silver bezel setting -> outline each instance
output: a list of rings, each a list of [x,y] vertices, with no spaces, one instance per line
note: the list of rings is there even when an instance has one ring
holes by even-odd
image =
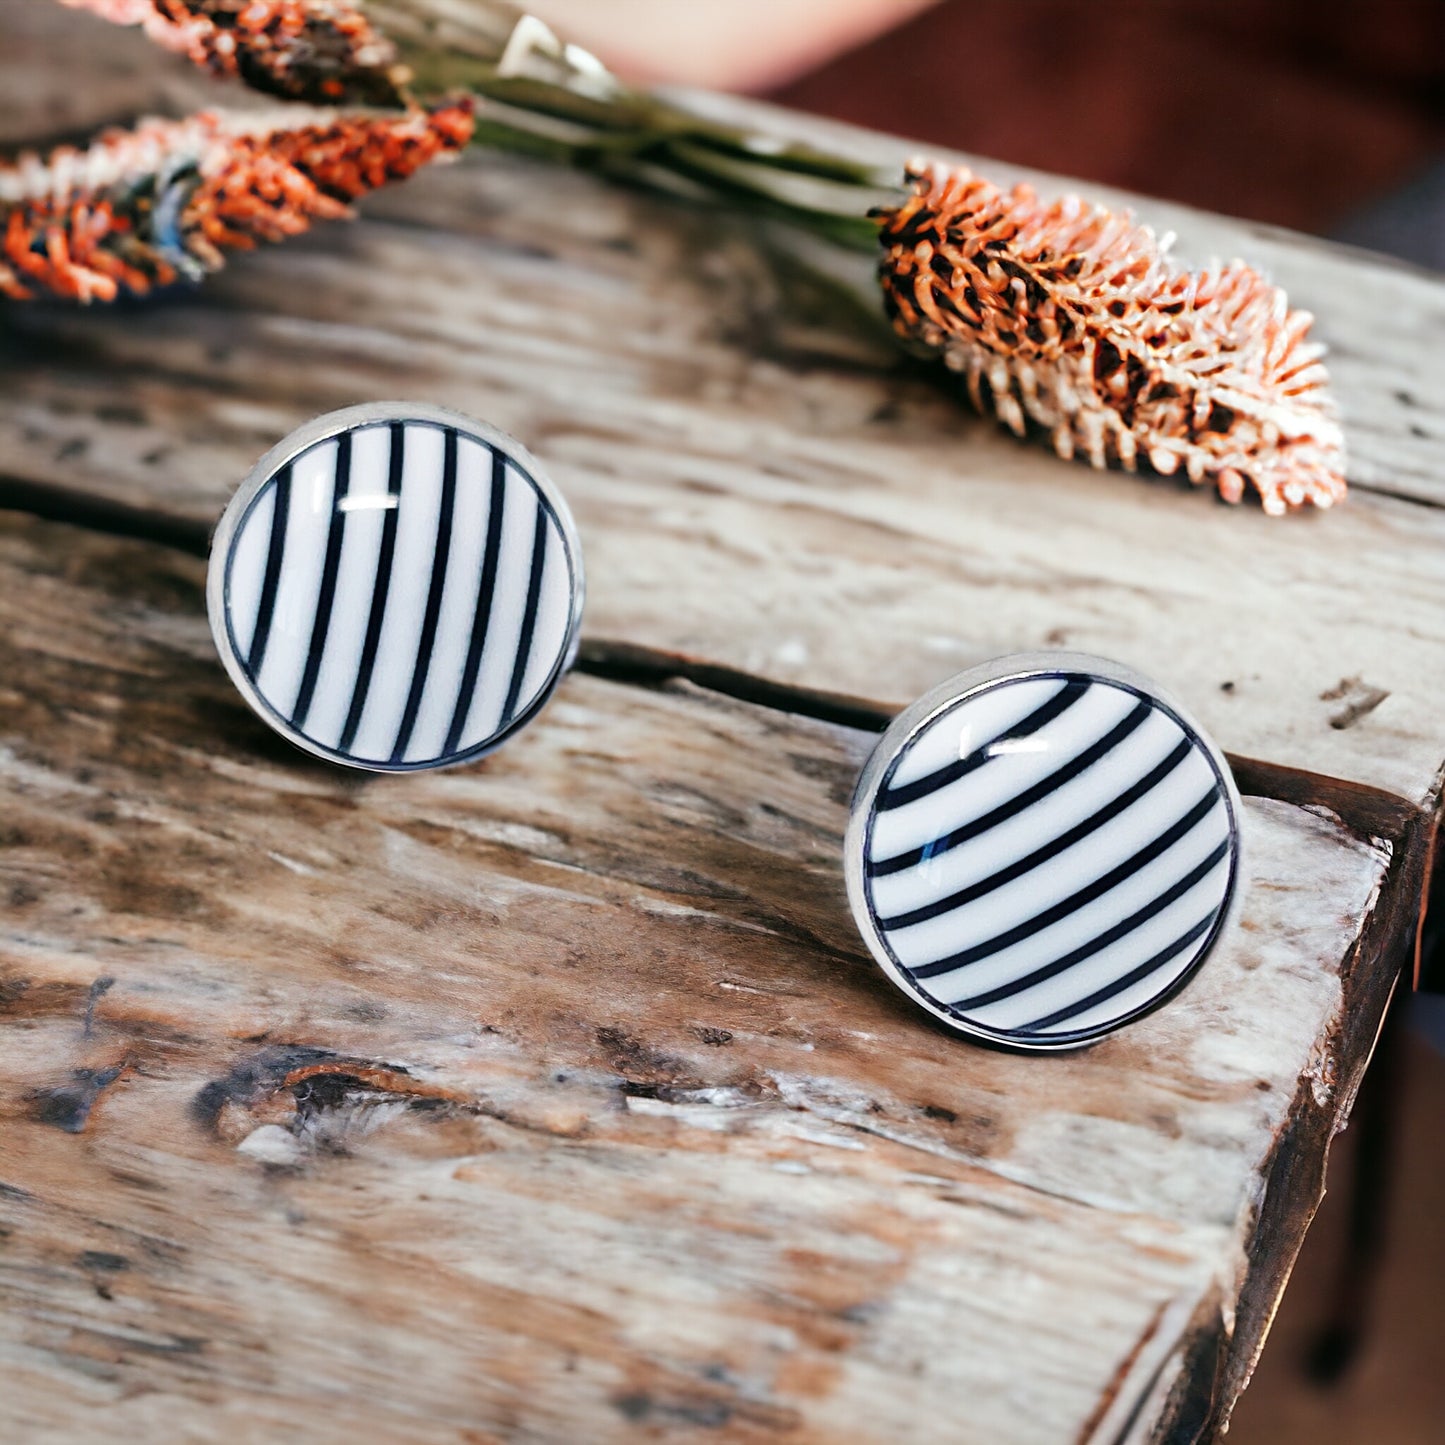
[[[207,609],[213,640],[227,673],[252,710],[296,747],[335,764],[365,772],[392,773],[424,771],[463,765],[487,756],[530,722],[546,704],[577,656],[585,597],[585,582],[580,541],[570,507],[533,454],[508,433],[459,412],[425,403],[391,401],[367,403],[339,409],[312,419],[271,448],[254,466],[227,505],[212,535],[207,578]],[[345,433],[398,422],[449,427],[505,455],[511,464],[531,484],[556,523],[564,545],[571,591],[571,605],[565,644],[554,667],[534,699],[505,728],[484,743],[441,760],[394,764],[359,760],[328,748],[303,734],[273,708],[247,675],[231,632],[227,595],[229,560],[236,534],[250,507],[284,467],[318,445]]]
[[[854,790],[844,848],[846,886],[855,922],[875,961],[896,987],[950,1030],[980,1043],[1019,1052],[1058,1053],[1083,1048],[1154,1012],[1184,989],[1237,921],[1241,903],[1243,874],[1240,796],[1225,756],[1184,706],[1156,683],[1122,664],[1087,654],[1063,651],[1042,651],[1007,656],[982,663],[941,683],[899,714],[885,731],[864,766]],[[946,711],[987,690],[1004,683],[1059,674],[1079,674],[1125,688],[1165,709],[1200,747],[1219,778],[1228,811],[1231,858],[1227,893],[1217,921],[1187,969],[1167,988],[1139,1008],[1106,1025],[1055,1036],[1025,1035],[987,1028],[931,998],[896,960],[878,926],[867,891],[866,861],[877,796],[893,764],[918,733]]]

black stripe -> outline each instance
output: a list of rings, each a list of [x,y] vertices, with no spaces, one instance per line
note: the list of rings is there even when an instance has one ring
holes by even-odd
[[[1206,932],[1214,923],[1218,912],[1212,912],[1178,939],[1120,978],[1102,987],[1087,997],[1027,1025],[1023,1032],[1035,1033],[1066,1021],[1123,992],[1165,965]]]
[[[327,546],[306,663],[291,720],[298,730],[303,730],[324,655],[326,639],[333,607],[347,513],[339,505],[349,490],[352,442],[350,433],[344,431],[337,437],[331,514],[329,522]]]
[[[1070,896],[1001,934],[949,957],[908,970],[916,978],[933,977],[979,961],[1028,938],[1102,897],[1160,856],[1197,826],[1221,800],[1218,791],[1212,788],[1178,821],[1136,853]],[[1149,911],[1157,911],[1163,902],[1158,899],[1150,901]]]
[[[960,1012],[980,1008],[1023,992],[1064,972],[1123,938],[1182,897],[1207,876],[1228,853],[1229,845],[1227,840],[1218,845],[1209,856],[1147,905],[1094,938],[1040,968],[977,995],[958,1001],[950,1006]]]
[[[431,577],[409,692],[390,758],[392,764],[402,761],[413,731],[424,692],[436,636],[449,561],[457,478],[458,437],[454,428],[444,430],[444,457],[441,496]]]
[[[443,750],[448,757],[456,751],[470,712],[484,647],[489,628],[499,564],[506,487],[506,457],[495,449],[492,453],[491,490],[487,531],[473,622],[458,696]]]
[[[530,656],[537,617],[547,546],[549,523],[547,510],[539,497],[533,543],[528,591],[510,684],[501,716],[501,725],[505,726],[512,721]]]
[[[1105,734],[1059,768],[1016,796],[987,813],[922,846],[880,861],[870,861],[868,868],[870,876],[884,876],[900,872],[952,849],[1012,818],[1091,767],[1140,726],[1152,711],[1151,703],[1141,699],[1130,712]]]
[[[917,800],[976,770],[992,759],[992,750],[999,742],[1024,737],[1036,732],[1065,711],[1089,689],[1091,683],[1086,678],[1070,677],[1064,685],[1037,709],[976,749],[966,757],[950,763],[913,782],[881,790],[875,805],[876,811],[887,811]]]
[[[1174,750],[1148,773],[1093,814],[1014,863],[941,899],[887,919],[879,919],[879,926],[885,930],[906,927],[944,914],[973,901],[1024,875],[1053,858],[1106,824],[1148,793],[1179,766],[1193,749],[1189,738],[1181,738]]]
[[[284,556],[287,529],[292,469],[289,463],[276,474],[274,486],[274,506],[262,587],[245,669],[253,681],[259,675],[264,659],[271,629]]]
[[[370,611],[349,708],[337,746],[338,752],[349,753],[358,731],[377,657],[387,603],[399,522],[405,449],[405,423],[391,422],[389,428],[389,462],[388,495],[395,499],[385,513],[373,585]]]

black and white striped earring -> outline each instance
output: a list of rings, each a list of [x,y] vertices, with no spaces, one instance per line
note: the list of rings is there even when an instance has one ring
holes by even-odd
[[[495,748],[537,715],[576,655],[583,600],[582,560],[575,527],[564,500],[521,445],[492,428],[447,410],[411,403],[375,403],[332,412],[303,426],[264,456],[230,502],[214,535],[208,578],[208,611],[219,655],[244,698],[271,726],[301,748],[343,765],[386,773],[436,768],[476,759]]]
[[[1225,929],[1237,897],[1240,869],[1240,802],[1226,760],[1183,710],[1146,680],[1113,663],[1078,654],[1050,653],[1000,659],[957,676],[909,707],[890,726],[859,777],[846,844],[847,884],[855,918],[874,958],[894,982],[947,1026],[976,1039],[1027,1051],[1054,1051],[1086,1045],[1157,1008],[1188,982]]]

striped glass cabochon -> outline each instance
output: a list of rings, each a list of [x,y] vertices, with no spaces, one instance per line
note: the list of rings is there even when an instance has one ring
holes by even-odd
[[[254,708],[291,740],[334,761],[372,770],[403,771],[448,766],[488,752],[543,705],[570,659],[580,618],[582,578],[575,532],[564,504],[517,445],[491,430],[452,413],[377,405],[321,417],[272,452],[234,499],[217,535],[210,590],[212,628],[228,668]]]
[[[977,686],[966,673],[952,700],[933,694],[888,733],[863,778],[850,837],[850,890],[870,948],[891,976],[935,1014],[965,1033],[1032,1050],[1072,1047],[1097,1038],[1158,1005],[1184,983],[1203,960],[1224,922],[1235,888],[1238,859],[1238,802],[1225,763],[1180,712],[1120,668],[1103,673],[1071,663],[1006,675]]]

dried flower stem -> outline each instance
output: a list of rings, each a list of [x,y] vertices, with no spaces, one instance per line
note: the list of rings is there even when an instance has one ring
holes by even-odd
[[[403,116],[311,114],[288,110],[275,115],[205,113],[181,122],[149,121],[130,131],[112,131],[83,152],[65,147],[44,159],[30,155],[0,172],[0,294],[19,299],[48,294],[86,301],[111,300],[123,292],[139,294],[182,278],[195,279],[222,266],[222,253],[298,234],[315,219],[347,216],[349,201],[390,180],[401,179],[440,155],[466,146],[473,125],[469,104],[456,103]]]
[[[706,119],[657,95],[625,87],[585,50],[560,40],[546,25],[503,0],[367,0],[367,14],[395,44],[417,95],[433,97],[465,90],[477,100],[477,144],[537,156],[632,183],[789,221],[851,248],[867,252],[876,246],[876,228],[865,219],[868,207],[898,193],[895,183],[875,167],[756,131]]]

